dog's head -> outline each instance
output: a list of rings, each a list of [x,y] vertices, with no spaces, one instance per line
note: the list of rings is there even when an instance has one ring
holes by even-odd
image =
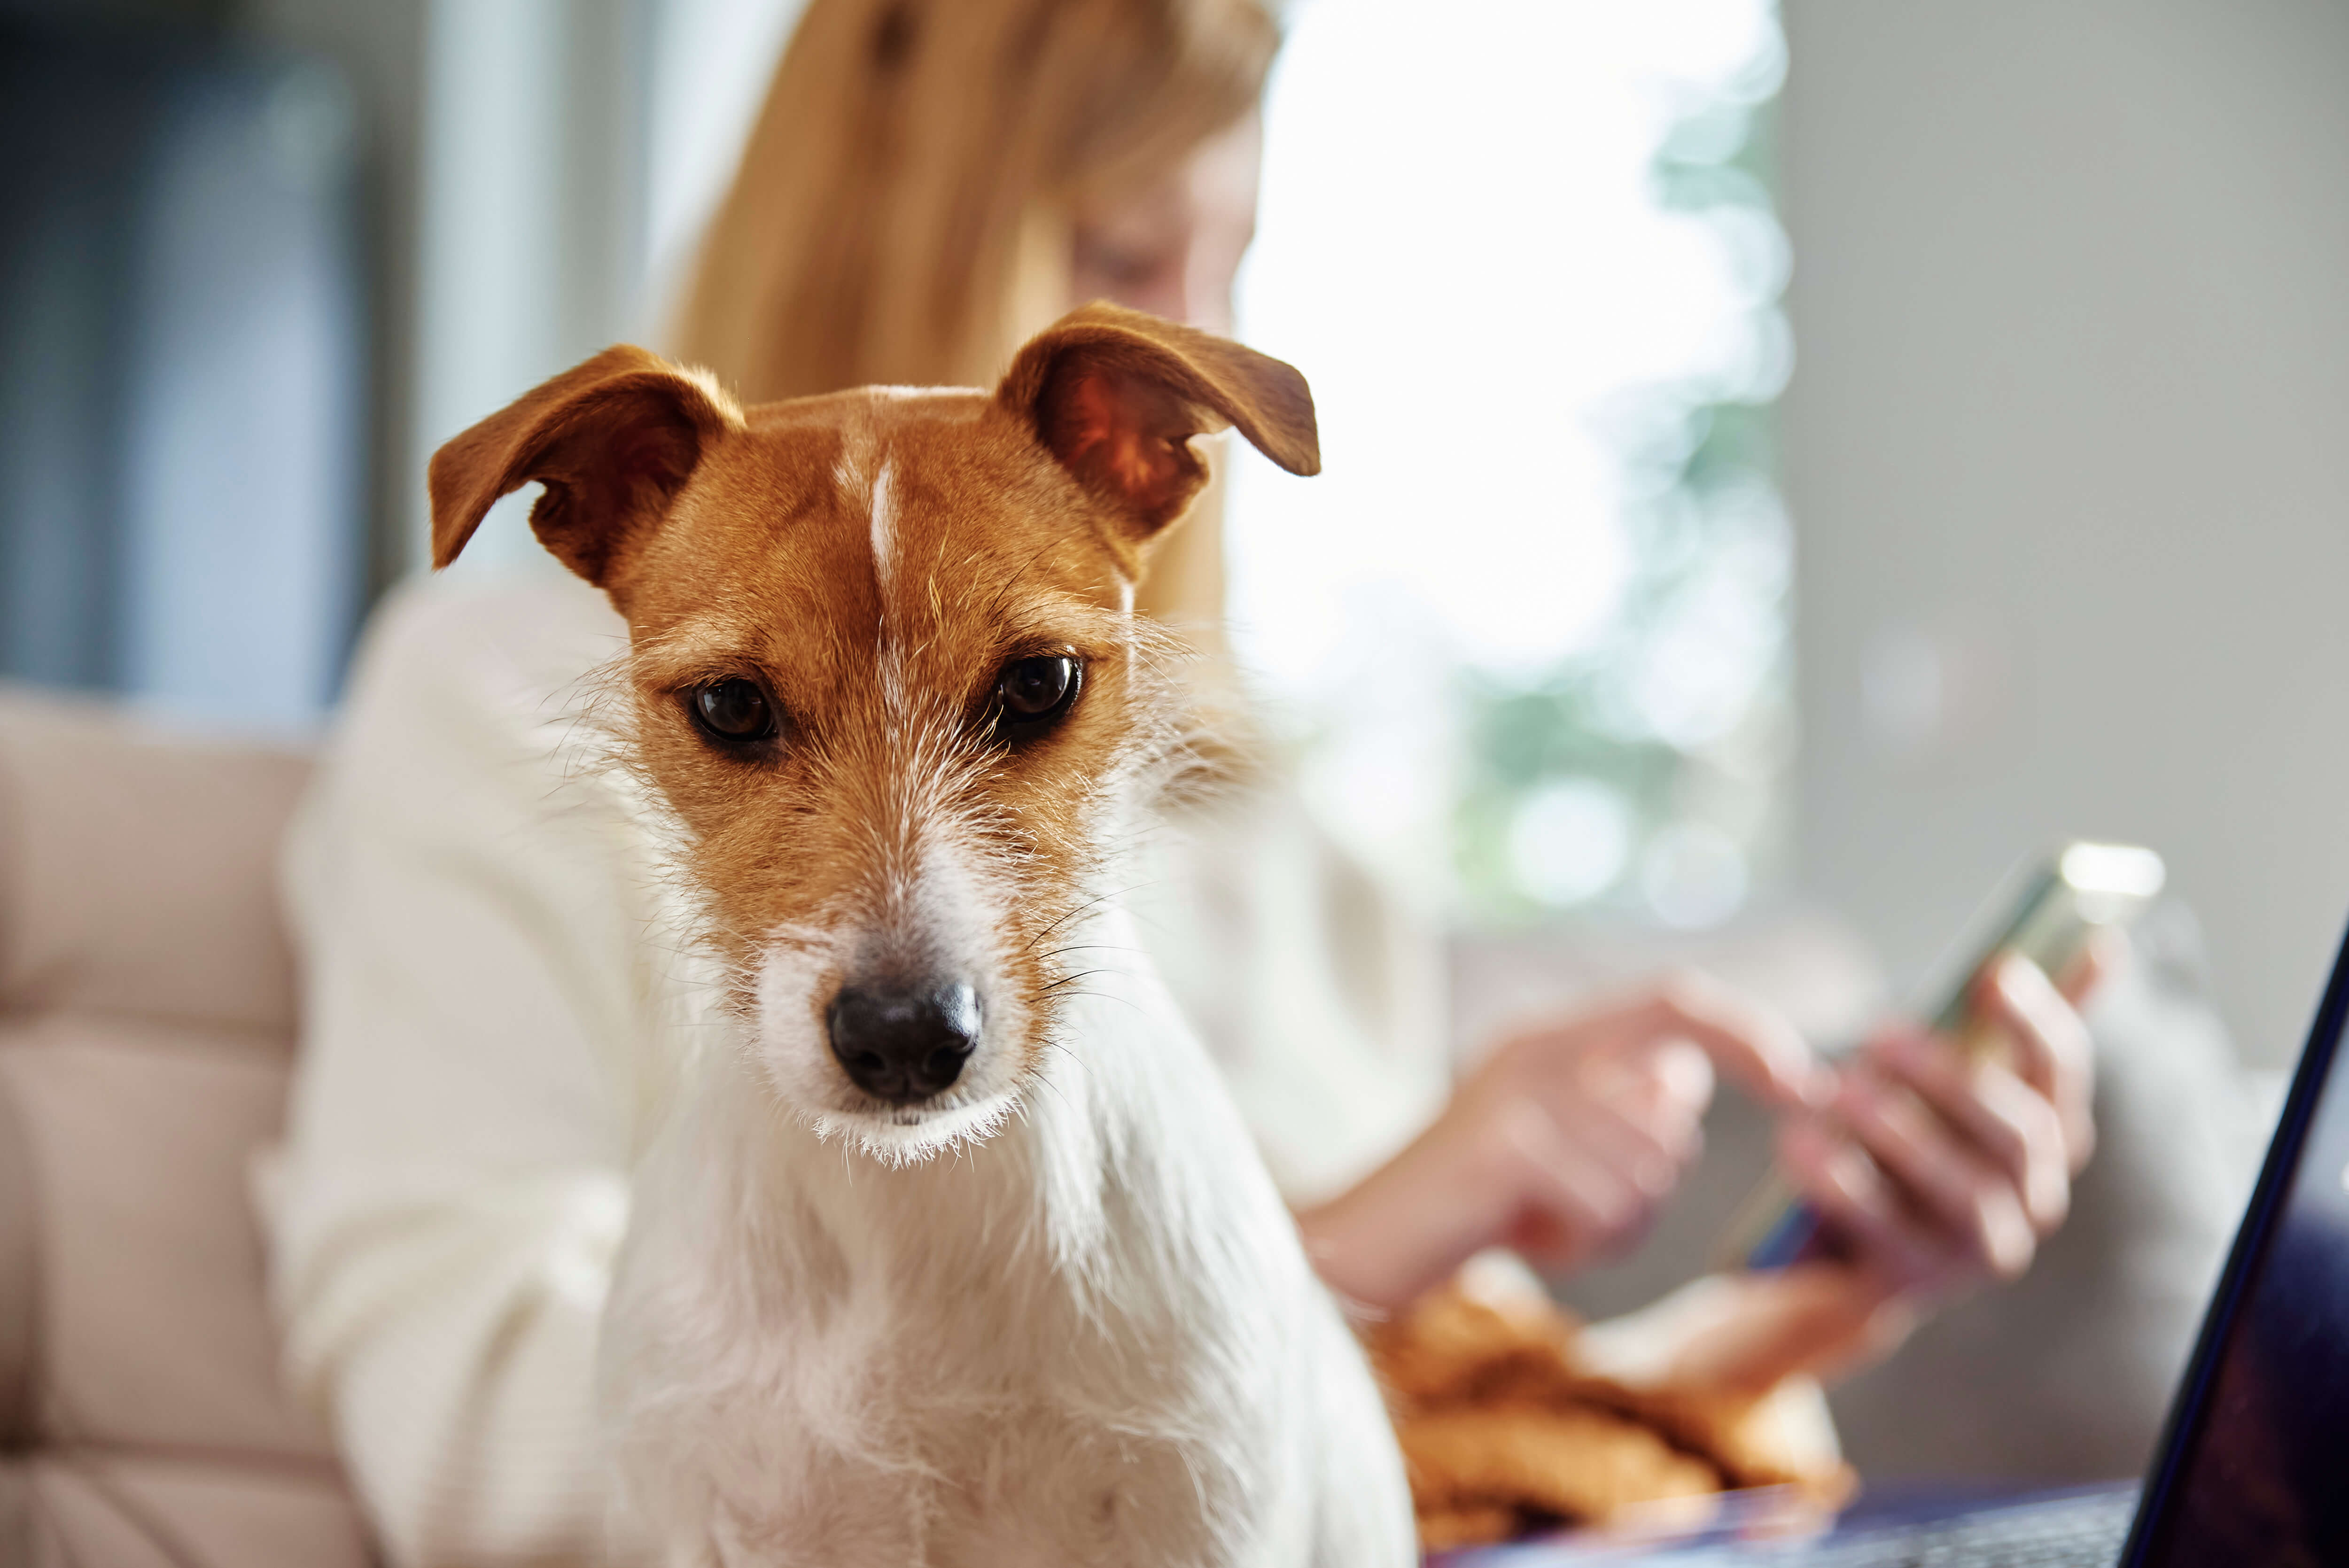
[[[1237,346],[1126,310],[1093,304],[1028,343],[995,391],[866,389],[740,410],[712,382],[633,347],[609,349],[447,443],[430,465],[435,565],[448,565],[501,494],[541,482],[531,526],[551,552],[607,593],[628,624],[628,735],[634,760],[674,814],[685,863],[773,1088],[804,1119],[888,1158],[916,1158],[995,1125],[1050,1048],[1056,996],[1082,975],[1069,952],[1146,776],[1172,738],[1150,634],[1132,614],[1133,592],[1154,542],[1183,515],[1206,478],[1190,438],[1230,426],[1293,473],[1319,469],[1311,397],[1294,369]]]

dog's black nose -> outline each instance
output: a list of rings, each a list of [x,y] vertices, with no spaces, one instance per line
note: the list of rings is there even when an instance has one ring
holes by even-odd
[[[843,986],[833,1001],[826,1014],[831,1047],[852,1080],[869,1094],[892,1102],[909,1103],[935,1096],[954,1083],[977,1044],[982,1021],[975,992],[969,984],[955,982],[920,987],[885,985]]]

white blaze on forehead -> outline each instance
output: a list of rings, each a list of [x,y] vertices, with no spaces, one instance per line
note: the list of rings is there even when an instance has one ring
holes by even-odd
[[[861,508],[867,512],[875,579],[885,595],[891,582],[895,548],[893,469],[876,432],[867,421],[856,420],[843,432],[842,448],[833,466],[833,480],[843,501],[852,511]]]
[[[900,655],[890,624],[888,601],[892,590],[896,547],[894,469],[877,432],[866,422],[857,421],[843,432],[843,447],[833,467],[833,478],[843,500],[852,512],[860,507],[866,511],[874,580],[880,597],[877,656],[883,697],[893,714],[902,717],[906,705]]]
[[[893,466],[885,458],[874,475],[870,489],[870,533],[876,581],[885,595],[890,586],[895,546],[893,478]]]

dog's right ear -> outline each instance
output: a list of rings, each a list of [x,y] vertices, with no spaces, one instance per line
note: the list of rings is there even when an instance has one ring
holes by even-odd
[[[1206,464],[1190,444],[1191,437],[1235,427],[1273,462],[1293,474],[1312,475],[1320,469],[1318,431],[1310,392],[1303,377],[1291,366],[1237,344],[1139,312],[1099,302],[1076,309],[1021,347],[994,395],[998,404],[1026,423],[1044,448],[1111,515],[1121,546],[1131,558],[1184,512],[1207,480]]]
[[[535,480],[545,487],[530,515],[533,531],[550,552],[589,583],[609,589],[714,440],[744,426],[740,410],[706,374],[685,371],[641,348],[618,345],[555,377],[446,443],[434,454],[429,471],[434,568],[453,562],[496,500]]]

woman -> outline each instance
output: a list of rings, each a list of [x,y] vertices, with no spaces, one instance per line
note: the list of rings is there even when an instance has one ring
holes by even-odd
[[[292,1371],[331,1411],[353,1477],[395,1563],[629,1557],[630,1542],[607,1539],[593,1410],[592,1349],[634,1154],[658,1117],[676,1058],[719,1026],[673,972],[659,863],[624,779],[577,760],[582,678],[618,651],[619,624],[592,593],[570,583],[403,594],[369,635],[345,722],[289,853],[288,884],[308,966],[306,1050],[270,1220]],[[1976,1278],[2016,1273],[2055,1222],[2088,1142],[2085,1042],[2071,1006],[2027,965],[2000,970],[1984,998],[2018,1042],[2020,1070],[1958,1073],[1914,1038],[1888,1036],[1855,1070],[1830,1076],[1781,1021],[1715,986],[1683,979],[1506,1039],[1449,1095],[1422,973],[1433,960],[1271,789],[1245,810],[1195,816],[1162,856],[1156,955],[1226,1069],[1328,1284],[1366,1310],[1395,1308],[1491,1244],[1569,1269],[1635,1233],[1688,1161],[1718,1065],[1788,1117],[1788,1163],[1847,1241],[1840,1257],[1775,1278],[1724,1284],[1651,1320],[1653,1336],[1723,1377],[1762,1381],[1880,1348],[1914,1313]],[[986,383],[1030,332],[1095,295],[1228,331],[1232,277],[1254,223],[1257,99],[1278,33],[1256,0],[812,0],[779,72],[671,345],[756,401],[866,382]],[[1220,598],[1220,510],[1209,497],[1155,569],[1144,607],[1212,649]]]

